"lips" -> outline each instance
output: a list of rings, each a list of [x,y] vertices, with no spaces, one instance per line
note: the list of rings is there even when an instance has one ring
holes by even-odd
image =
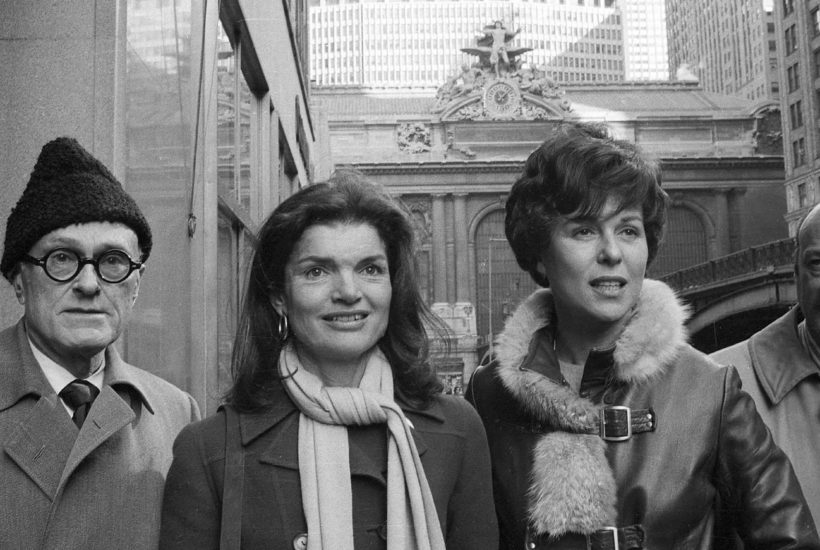
[[[623,278],[617,277],[601,277],[591,280],[590,285],[597,291],[605,295],[617,295],[628,282]]]
[[[351,322],[355,322],[360,321],[367,317],[367,313],[362,313],[356,312],[358,313],[337,314],[333,314],[324,316],[323,319],[327,321],[344,323]]]

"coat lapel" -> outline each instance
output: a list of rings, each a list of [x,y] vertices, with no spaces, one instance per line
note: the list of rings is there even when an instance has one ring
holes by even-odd
[[[105,385],[91,408],[90,412],[79,433],[64,468],[61,479],[61,485],[71,475],[76,468],[85,458],[105,441],[136,418],[134,411],[112,387]]]
[[[55,394],[41,398],[34,404],[24,422],[20,424],[10,437],[5,447],[6,453],[37,485],[52,501],[56,497],[65,465],[74,445],[77,432],[76,428]]]
[[[29,345],[23,320],[16,325],[0,333],[0,409],[21,419],[4,444],[4,451],[38,487],[52,500],[56,497],[62,472],[75,441],[77,430],[38,365]]]

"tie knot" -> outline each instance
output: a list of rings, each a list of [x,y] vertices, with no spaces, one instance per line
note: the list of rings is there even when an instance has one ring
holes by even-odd
[[[71,408],[76,409],[84,405],[92,403],[96,398],[99,393],[99,389],[92,384],[86,381],[77,379],[68,384],[59,394],[59,397],[63,399]]]

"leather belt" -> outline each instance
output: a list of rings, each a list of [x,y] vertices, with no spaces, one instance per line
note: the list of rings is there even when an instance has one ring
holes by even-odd
[[[612,527],[605,527],[587,535],[569,533],[554,539],[547,534],[535,535],[528,529],[525,546],[526,550],[538,550],[546,548],[561,550],[644,550],[645,533],[640,523],[620,528]]]
[[[626,406],[610,406],[601,408],[599,425],[589,429],[586,433],[599,435],[603,439],[607,441],[625,441],[630,439],[633,434],[655,431],[657,423],[657,418],[653,409],[632,409]]]
[[[644,537],[644,529],[639,525],[633,525],[621,528],[609,527],[597,531],[587,536],[587,550],[639,550],[643,549]]]

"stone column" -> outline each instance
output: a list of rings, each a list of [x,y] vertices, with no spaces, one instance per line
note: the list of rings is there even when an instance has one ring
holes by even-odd
[[[432,256],[433,262],[433,303],[446,303],[447,299],[446,262],[446,240],[444,198],[444,194],[434,194],[432,197],[432,213],[431,230],[433,242],[433,252]]]
[[[723,256],[732,252],[730,244],[730,214],[728,200],[727,191],[717,191],[715,194],[715,209],[714,216],[715,222],[716,250],[709,250],[710,253],[715,252],[716,254],[710,258]]]
[[[456,280],[456,262],[457,252],[454,234],[455,234],[454,224],[459,223],[455,220],[453,204],[452,200],[446,200],[445,205],[446,233],[445,231],[446,247],[446,279],[447,285],[446,300],[449,304],[455,302],[457,281]]]
[[[455,296],[456,302],[470,302],[468,251],[468,223],[466,211],[466,194],[462,193],[454,195],[454,223],[456,262],[455,278],[456,282],[456,292]]]

